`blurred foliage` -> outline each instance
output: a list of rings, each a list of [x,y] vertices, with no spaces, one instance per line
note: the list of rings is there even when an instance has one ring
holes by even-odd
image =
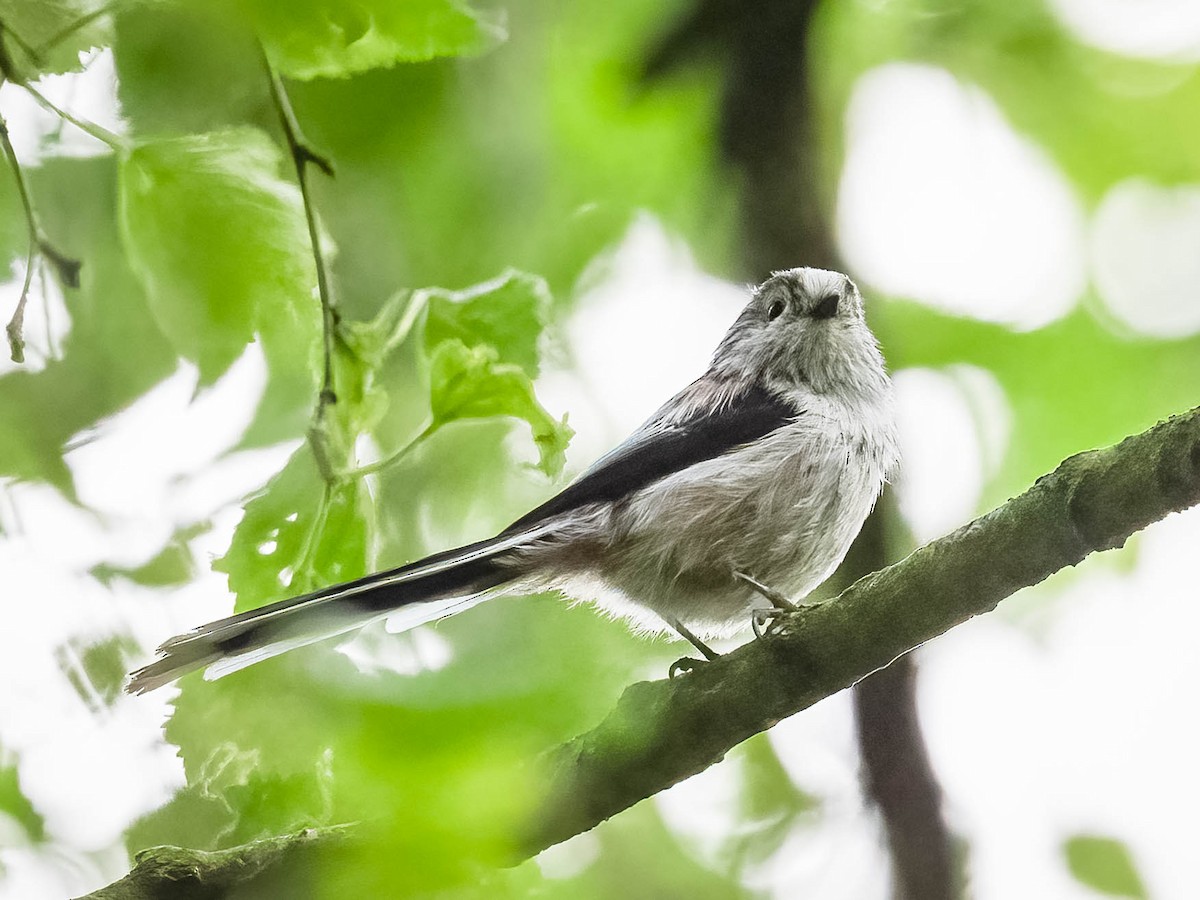
[[[167,587],[187,583],[196,573],[196,563],[188,543],[208,531],[211,524],[206,522],[191,525],[178,529],[169,542],[157,553],[144,563],[133,567],[103,563],[98,564],[91,569],[89,574],[105,585],[111,585],[115,579],[120,578],[148,587]]]
[[[860,2],[824,4],[811,41],[824,125],[825,170],[835,174],[841,166],[843,113],[857,78],[872,67],[899,60],[934,63],[989,92],[1013,127],[1049,152],[1079,196],[1091,205],[1119,181],[1136,176],[1167,184],[1200,181],[1200,158],[1190,150],[1197,138],[1195,117],[1189,113],[1200,101],[1200,70],[1194,65],[1124,58],[1076,43],[1040,0],[997,3],[986,0],[904,0],[883,4]],[[1099,314],[1095,297],[1084,296],[1078,311],[1031,334],[945,314],[908,302],[876,303],[872,318],[892,368],[968,363],[988,370],[1002,386],[1014,419],[1006,455],[985,490],[984,509],[1007,498],[1071,453],[1109,444],[1194,404],[1200,392],[1200,336],[1163,342],[1114,332]]]
[[[107,17],[95,15],[108,5],[102,0],[45,0],[41,2],[24,2],[20,0],[4,0],[0,5],[0,20],[7,31],[5,53],[17,64],[16,69],[22,76],[31,78],[44,74],[80,71],[84,66],[81,55],[95,47],[108,44],[112,38]]]
[[[125,680],[132,662],[138,658],[140,647],[128,634],[117,634],[98,639],[74,640],[59,646],[56,654],[59,665],[79,697],[93,714],[98,714],[122,697]]]
[[[1035,139],[1067,174],[1074,189],[1093,203],[1114,183],[1135,175],[1170,184],[1196,180],[1200,164],[1189,148],[1196,136],[1194,119],[1185,114],[1200,101],[1200,74],[1193,65],[1164,60],[1126,58],[1078,43],[1066,32],[1045,3],[1033,0],[998,3],[987,0],[902,0],[881,4],[861,1],[843,4],[825,3],[821,39],[815,42],[824,96],[831,115],[839,116],[856,77],[871,67],[894,60],[923,61],[941,66],[988,91],[1017,131]]]
[[[1083,884],[1105,895],[1145,900],[1149,896],[1127,847],[1121,842],[1111,838],[1089,835],[1077,835],[1064,842],[1063,850],[1070,872]]]
[[[46,835],[44,819],[22,793],[15,759],[0,746],[0,816],[6,817],[19,826],[26,840],[35,843],[45,840]],[[0,877],[3,877],[3,866],[0,864]]]
[[[741,748],[739,771],[741,775],[739,816],[741,824],[728,849],[731,871],[740,875],[768,861],[780,851],[785,841],[803,824],[819,822],[820,800],[793,783],[765,734],[759,734],[747,741]]]
[[[1000,503],[1074,452],[1109,445],[1170,415],[1192,407],[1200,393],[1200,338],[1157,340],[1117,335],[1083,309],[1037,331],[1022,334],[998,325],[940,314],[918,304],[895,302],[883,306],[876,312],[889,361],[894,367],[923,366],[942,368],[965,362],[983,368],[995,376],[1005,393],[1013,418],[1010,442],[984,497],[984,508]]]
[[[489,534],[550,493],[567,460],[567,411],[544,409],[534,390],[556,317],[604,271],[602,263],[640,209],[686,240],[705,269],[734,276],[736,175],[719,166],[717,124],[725,58],[704,55],[649,88],[639,81],[646,52],[693,0],[565,4],[366,0],[157,0],[2,0],[3,50],[21,78],[83,69],[94,47],[112,50],[127,135],[112,151],[88,158],[61,153],[57,132],[44,136],[37,158],[22,161],[39,222],[55,246],[84,262],[79,288],[61,287],[71,327],[39,364],[0,373],[0,477],[45,483],[76,499],[64,450],[186,363],[209,385],[250,347],[267,361],[268,386],[240,446],[261,446],[308,435],[322,372],[321,316],[303,207],[273,108],[261,53],[284,77],[306,138],[336,165],[333,180],[314,172],[311,187],[340,315],[332,362],[337,400],[282,470],[249,499],[231,545],[218,562],[241,610]],[[186,679],[165,734],[182,754],[189,787],[129,831],[129,850],[166,842],[213,849],[311,824],[360,821],[366,836],[353,865],[320,874],[325,895],[626,897],[629,871],[639,872],[640,896],[746,897],[743,876],[772,856],[795,830],[820,822],[821,802],[792,783],[765,738],[745,747],[735,829],[717,873],[645,803],[596,830],[571,874],[545,877],[535,864],[485,874],[466,859],[500,857],[523,808],[534,755],[598,720],[627,682],[673,655],[584,610],[533,597],[490,604],[436,628],[453,653],[445,664],[423,657],[419,640],[367,628],[352,659],[325,646],[287,655],[215,683]],[[1126,59],[1078,45],[1037,0],[854,0],[821,4],[809,43],[825,205],[835,200],[845,105],[858,76],[889,59],[930,61],[989,91],[1016,129],[1046,149],[1088,205],[1128,176],[1168,183],[1200,181],[1200,73],[1192,66]],[[984,495],[988,505],[1015,491],[1074,451],[1116,440],[1200,397],[1200,338],[1155,342],[1112,332],[1087,296],[1067,318],[1030,334],[938,313],[905,299],[880,298],[871,311],[893,367],[975,365],[995,375],[1014,414],[1010,444]],[[1077,837],[1064,850],[1078,879],[1109,894],[1145,895],[1121,844]],[[144,566],[97,565],[96,579],[168,587],[191,577],[194,530],[183,528]],[[80,672],[110,704],[130,646],[113,637],[84,652]],[[25,217],[10,178],[0,179],[0,250],[19,274],[26,250]],[[0,810],[40,841],[42,820],[21,793],[15,763],[0,755]],[[419,675],[399,675],[398,653]],[[636,365],[614,347],[613,365]]]

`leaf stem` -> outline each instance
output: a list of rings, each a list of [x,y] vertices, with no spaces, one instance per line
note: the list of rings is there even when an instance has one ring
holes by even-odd
[[[35,266],[39,255],[54,265],[64,283],[72,287],[78,287],[80,263],[55,249],[42,232],[36,216],[26,181],[10,137],[6,121],[0,116],[0,144],[13,176],[24,212],[28,231],[28,248],[23,286],[14,312],[6,327],[11,359],[17,363],[23,363],[25,343],[23,335],[24,318]]]
[[[346,481],[353,480],[377,473],[398,463],[431,436],[439,428],[439,423],[430,421],[424,430],[400,449],[377,461],[340,474],[339,478]]]
[[[293,593],[306,592],[312,589],[315,561],[314,554],[327,520],[332,497],[333,485],[327,481],[323,486],[317,510],[305,541],[304,549],[297,568],[294,574],[292,584],[288,587],[293,589]],[[300,590],[296,590],[298,583]]]
[[[121,152],[127,149],[128,144],[121,136],[95,123],[76,116],[58,106],[27,82],[13,80],[17,84],[30,94],[39,105],[107,146],[115,152]]]
[[[269,82],[271,95],[293,162],[301,194],[316,271],[318,292],[323,317],[323,368],[322,385],[315,414],[314,428],[310,433],[310,440],[319,440],[327,406],[337,402],[333,372],[333,348],[339,317],[332,300],[326,264],[307,176],[307,165],[313,164],[329,177],[335,174],[330,161],[314,151],[306,142],[282,80],[272,65],[265,48],[260,41],[259,48],[263,65]],[[331,483],[336,478],[325,451],[323,447],[315,451],[326,483]]]
[[[25,362],[23,333],[24,315],[28,300],[39,243],[39,229],[23,174],[9,135],[6,121],[0,117],[0,142],[14,178],[25,215],[28,233],[28,246],[25,276],[21,292],[14,312],[6,327],[11,359],[16,363]]]

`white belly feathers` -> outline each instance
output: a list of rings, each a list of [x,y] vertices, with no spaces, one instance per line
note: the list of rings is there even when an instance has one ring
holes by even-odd
[[[749,625],[750,611],[770,604],[733,575],[739,570],[799,601],[827,578],[841,560],[877,498],[897,454],[891,429],[879,429],[871,414],[808,395],[804,414],[757,442],[669,476],[610,509],[597,510],[571,524],[576,541],[587,532],[605,540],[602,553],[564,558],[554,578],[542,583],[632,621],[643,631],[658,632],[668,629],[666,620],[676,619],[702,637],[727,636]]]

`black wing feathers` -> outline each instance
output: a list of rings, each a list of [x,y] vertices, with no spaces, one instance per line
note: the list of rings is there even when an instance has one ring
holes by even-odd
[[[657,417],[604,457],[560,493],[513,523],[502,534],[508,534],[530,526],[549,517],[590,504],[618,499],[682,469],[722,455],[739,446],[763,437],[794,419],[798,412],[787,402],[759,385],[754,385],[727,401],[716,412],[698,413],[685,420],[665,425],[655,425]]]

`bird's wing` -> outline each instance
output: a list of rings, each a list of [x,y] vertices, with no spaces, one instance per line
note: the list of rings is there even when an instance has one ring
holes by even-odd
[[[502,535],[524,531],[556,515],[594,503],[617,500],[685,468],[718,456],[762,437],[790,422],[799,414],[793,405],[757,384],[722,394],[703,378],[685,389],[621,444],[602,457],[560,493],[513,523]],[[704,403],[706,397],[720,397],[720,403]]]
[[[589,504],[618,499],[671,474],[760,438],[795,418],[795,408],[761,387],[732,391],[702,378],[663,407],[653,418],[559,494],[493,538],[438,553],[411,564],[230,616],[169,640],[160,649],[160,658],[132,675],[126,690],[140,693],[162,685],[193,669],[208,668],[208,677],[217,677],[286,651],[355,628],[394,610],[405,616],[398,627],[406,629],[453,614],[485,598],[491,589],[515,577],[513,571],[497,564],[496,558],[555,529],[555,516]]]

